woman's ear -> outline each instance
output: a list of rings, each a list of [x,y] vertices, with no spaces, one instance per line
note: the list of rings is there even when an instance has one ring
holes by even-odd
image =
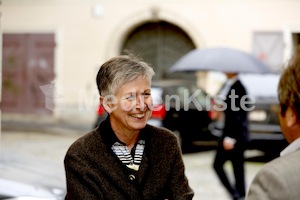
[[[104,97],[100,96],[100,102],[103,107],[108,114],[109,114],[114,110],[115,110],[116,103],[115,105],[114,99]]]
[[[100,96],[100,103],[101,105],[108,114],[110,114],[110,111],[109,106],[108,106],[106,101],[104,97]]]

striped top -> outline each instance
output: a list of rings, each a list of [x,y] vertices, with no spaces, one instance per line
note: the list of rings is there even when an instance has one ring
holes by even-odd
[[[144,150],[145,146],[145,140],[139,140],[135,148],[134,155],[131,154],[127,146],[117,141],[111,147],[113,151],[123,164],[129,168],[134,170],[137,171],[139,170],[140,163],[141,163]]]

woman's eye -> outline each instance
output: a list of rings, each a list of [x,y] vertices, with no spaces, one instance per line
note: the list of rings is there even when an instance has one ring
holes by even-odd
[[[134,96],[129,96],[125,97],[126,100],[130,100],[134,99]]]
[[[147,97],[152,95],[150,94],[152,93],[143,93],[143,95]]]

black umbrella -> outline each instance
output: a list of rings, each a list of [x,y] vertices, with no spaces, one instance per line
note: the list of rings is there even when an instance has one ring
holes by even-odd
[[[214,71],[225,72],[248,73],[271,73],[273,72],[269,67],[252,55],[248,53],[238,50],[229,48],[221,47],[216,48],[196,49],[191,51],[182,57],[170,68],[170,72],[177,72],[200,71]]]

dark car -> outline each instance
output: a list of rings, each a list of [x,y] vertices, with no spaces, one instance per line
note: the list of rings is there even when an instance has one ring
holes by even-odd
[[[152,82],[151,93],[153,99],[154,109],[153,107],[152,118],[147,122],[150,124],[167,128],[174,132],[179,139],[183,152],[190,150],[194,145],[216,146],[217,137],[211,134],[207,126],[211,123],[210,111],[209,107],[211,102],[209,95],[203,90],[196,86],[195,81],[183,80],[156,80]]]
[[[260,75],[250,74],[245,75],[240,75],[239,78],[245,87],[249,96],[255,99],[254,110],[249,111],[248,115],[249,123],[249,143],[247,149],[256,149],[262,151],[271,156],[278,156],[280,151],[287,146],[287,142],[282,134],[280,126],[278,117],[279,105],[277,97],[277,87],[280,75],[276,74]],[[221,117],[219,121],[214,121],[210,124],[209,128],[214,135],[219,136],[221,135],[223,124]]]

